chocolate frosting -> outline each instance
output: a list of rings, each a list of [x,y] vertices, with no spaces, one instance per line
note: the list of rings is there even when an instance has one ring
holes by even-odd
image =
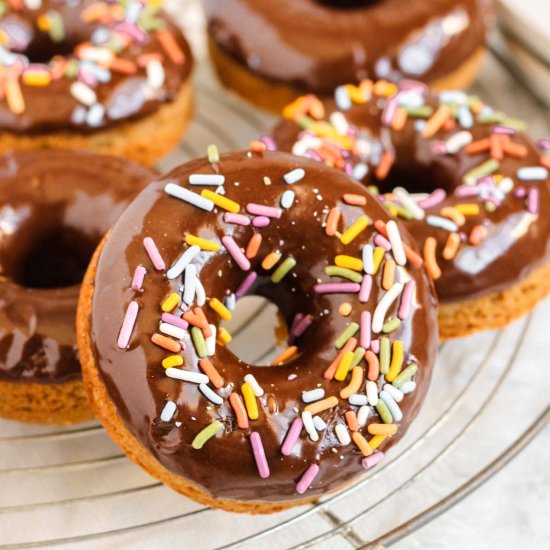
[[[512,180],[513,187],[493,211],[487,210],[487,198],[483,196],[457,196],[456,191],[464,182],[464,177],[468,172],[491,158],[490,150],[471,155],[465,148],[453,154],[445,153],[443,143],[463,129],[459,124],[450,130],[440,129],[432,138],[425,138],[415,126],[419,120],[409,117],[402,130],[394,130],[381,122],[387,101],[376,94],[364,104],[355,104],[343,113],[356,132],[367,135],[386,150],[395,153],[395,161],[384,181],[376,178],[376,168],[371,165],[370,170],[361,180],[366,185],[377,185],[382,193],[390,193],[395,187],[402,186],[411,193],[429,193],[441,188],[448,194],[444,200],[425,210],[426,217],[430,215],[440,216],[443,208],[466,204],[479,205],[479,214],[465,216],[465,223],[458,228],[463,238],[455,258],[445,260],[443,253],[450,231],[426,223],[426,219],[405,221],[421,251],[428,236],[437,240],[436,260],[442,273],[435,281],[438,298],[441,303],[452,303],[506,289],[522,280],[538,266],[550,258],[550,182],[547,176],[541,181],[521,181],[517,171],[523,167],[540,166],[541,153],[528,137],[521,133],[510,138],[511,142],[525,148],[525,156],[518,158],[509,154],[504,155],[494,175],[497,179],[508,178]],[[274,130],[274,137],[280,150],[291,151],[301,132],[300,126],[291,119],[280,122]],[[501,127],[507,132],[505,115],[491,110],[486,105],[485,110],[488,117],[494,116],[493,122],[476,122],[466,131],[471,133],[473,142],[488,138],[495,132],[495,121],[499,118],[503,121]],[[530,188],[535,188],[539,196],[537,212],[529,212],[525,195]],[[473,228],[481,225],[486,235],[479,244],[471,244],[468,239]],[[426,103],[436,110],[439,104],[438,95],[427,92]],[[338,109],[333,101],[326,101],[326,121]],[[361,161],[357,154],[352,154],[347,167]],[[490,189],[499,187],[489,180]],[[481,178],[472,189],[483,183]],[[519,122],[509,119],[511,125]]]
[[[336,357],[335,338],[351,322],[359,322],[361,310],[373,311],[384,292],[380,286],[380,273],[375,277],[369,302],[360,304],[357,294],[316,294],[312,287],[320,281],[331,282],[324,270],[339,253],[358,255],[362,244],[373,239],[372,225],[346,247],[335,237],[327,237],[322,225],[331,206],[341,207],[340,232],[364,212],[373,219],[388,220],[388,215],[371,195],[344,174],[320,164],[281,153],[252,154],[243,152],[224,155],[213,165],[203,158],[184,164],[145,189],[117,222],[99,257],[92,302],[90,333],[98,372],[125,425],[136,438],[171,473],[184,478],[215,497],[253,501],[281,501],[299,498],[295,485],[310,463],[319,463],[320,470],[306,496],[320,495],[347,482],[361,472],[361,453],[353,443],[341,447],[334,431],[337,422],[342,423],[345,411],[359,409],[340,398],[338,406],[319,414],[329,425],[316,444],[303,434],[290,456],[282,456],[280,446],[290,425],[303,409],[302,391],[323,387],[326,397],[337,395],[347,383],[323,379],[323,372]],[[169,281],[164,271],[156,271],[144,249],[143,238],[152,238],[168,268],[183,252],[182,238],[189,234],[220,243],[223,235],[231,235],[242,248],[257,230],[263,236],[261,247],[250,268],[259,275],[249,294],[266,295],[278,305],[289,326],[296,312],[311,313],[315,322],[297,342],[299,354],[280,366],[264,367],[246,364],[219,342],[210,360],[225,382],[217,392],[224,402],[216,406],[204,397],[197,385],[167,377],[161,363],[170,353],[151,343],[151,336],[159,330],[160,304],[171,293],[181,291],[181,277]],[[382,444],[384,450],[400,438],[416,414],[427,389],[437,345],[436,306],[433,290],[424,271],[407,264],[404,271],[417,282],[417,290],[412,313],[391,336],[403,340],[406,364],[418,362],[417,389],[400,403],[404,416],[397,435]],[[222,208],[207,213],[164,192],[169,181],[198,193],[202,188],[188,184],[190,174],[224,174],[226,197],[239,203],[242,213],[249,202],[278,208],[282,193],[290,189],[296,193],[294,205],[263,229],[226,223]],[[208,298],[222,299],[239,286],[248,273],[239,268],[222,245],[219,252],[201,252],[193,261]],[[252,373],[266,394],[258,399],[259,420],[250,420],[250,430],[239,429],[228,399],[231,392],[239,393],[246,374]],[[275,248],[297,260],[297,266],[278,284],[270,282],[270,273],[260,267],[262,259]],[[117,337],[129,303],[136,300],[140,308],[128,348],[122,350],[117,347]],[[251,430],[260,433],[271,473],[267,479],[261,479],[254,461],[249,437]],[[196,434],[216,419],[223,423],[223,431],[206,442],[200,451],[191,447]],[[182,369],[200,373],[196,348],[186,334]],[[135,268],[141,264],[148,270],[141,293],[129,288]],[[341,201],[344,192],[367,196],[368,206],[351,206]],[[305,169],[305,178],[290,186],[283,182],[283,175],[298,167]],[[177,404],[177,412],[166,422],[159,418],[167,400]],[[220,325],[218,315],[206,304],[202,309],[211,324]],[[353,311],[347,319],[337,312],[341,302],[350,302]],[[381,421],[374,408],[367,422]],[[403,241],[411,245],[411,239],[401,227]],[[387,314],[395,315],[396,304]]]
[[[79,152],[53,150],[41,152],[26,152],[8,153],[0,157],[0,380],[48,383],[80,378],[80,366],[76,349],[75,318],[80,285],[76,283],[82,276],[89,258],[98,242],[138,191],[155,176],[154,172],[137,164],[120,159]]]
[[[160,26],[169,31],[184,54],[183,63],[175,63],[164,50],[155,31],[146,32],[140,24],[136,27],[143,37],[133,42],[116,54],[117,58],[135,63],[141,59],[156,57],[160,60],[165,73],[163,85],[157,89],[152,89],[148,82],[146,66],[142,63],[132,75],[88,61],[88,76],[83,77],[81,66],[77,77],[65,74],[44,86],[30,86],[20,80],[21,91],[25,105],[24,113],[16,114],[9,107],[4,93],[0,105],[0,129],[18,133],[39,133],[57,131],[75,131],[81,133],[89,133],[130,120],[138,119],[154,112],[164,103],[174,100],[183,83],[189,78],[193,63],[190,47],[181,32],[162,10],[156,16]],[[4,65],[0,78],[4,81],[14,59],[13,54],[23,54],[23,65],[44,70],[58,56],[65,58],[62,62],[74,63],[77,59],[74,49],[84,44],[91,46],[98,32],[113,31],[113,25],[105,25],[98,21],[86,23],[81,13],[92,6],[105,5],[114,9],[117,3],[98,2],[94,0],[61,1],[57,0],[44,0],[38,10],[24,8],[20,11],[13,11],[0,18],[0,31],[8,37],[6,48],[0,55],[0,64]],[[70,86],[79,81],[91,86],[97,97],[95,104],[104,107],[105,113],[100,119],[88,116],[89,108],[73,96]],[[38,29],[38,19],[52,13],[59,14],[63,22],[65,39],[59,42],[52,41],[45,32]],[[108,74],[108,81],[89,82],[96,70]],[[97,46],[102,48],[103,44],[99,41]],[[118,32],[119,36],[128,36]]]
[[[432,82],[448,75],[485,44],[485,34],[489,16],[486,0],[409,0],[404,7],[402,0],[382,0],[371,2],[322,2],[318,0],[223,0],[204,0],[210,35],[222,49],[260,76],[321,94],[331,94],[338,85],[370,77],[396,79],[407,77]]]

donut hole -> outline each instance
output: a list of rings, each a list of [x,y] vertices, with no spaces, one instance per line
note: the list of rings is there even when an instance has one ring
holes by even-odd
[[[48,64],[54,57],[59,56],[68,57],[72,55],[77,44],[77,42],[70,40],[66,40],[58,42],[51,41],[47,36],[41,36],[30,43],[24,53],[32,64]]]
[[[227,346],[234,355],[247,364],[257,366],[270,366],[275,358],[287,347],[288,327],[285,317],[275,302],[263,296],[251,295],[240,299],[237,303],[231,320],[222,322],[221,326],[229,331],[233,339]]]

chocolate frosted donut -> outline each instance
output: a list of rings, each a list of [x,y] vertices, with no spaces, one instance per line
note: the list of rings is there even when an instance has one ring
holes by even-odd
[[[437,343],[436,306],[432,288],[409,236],[366,190],[345,175],[316,162],[281,153],[262,152],[261,144],[253,143],[253,152],[234,153],[187,162],[145,189],[120,218],[92,261],[81,296],[77,325],[86,386],[94,408],[112,437],[135,462],[176,490],[200,502],[233,511],[267,513],[309,501],[354,480],[363,471],[377,464],[414,418],[428,386]],[[219,323],[232,316],[234,303],[247,293],[267,297],[277,304],[290,329],[290,346],[269,367],[246,364],[225,347],[232,337]],[[376,242],[383,242],[383,252],[373,252]]]
[[[212,55],[222,82],[248,99],[265,108],[278,111],[297,96],[307,92],[330,95],[338,86],[366,78],[384,78],[396,81],[406,78],[415,78],[443,88],[463,88],[468,86],[477,72],[485,46],[485,32],[490,19],[487,0],[411,0],[404,5],[401,0],[356,1],[282,0],[204,0]]]
[[[191,99],[189,77],[193,66],[189,47],[181,32],[160,9],[158,2],[76,0],[39,0],[35,2],[7,2],[0,23],[0,150],[54,146],[89,149],[126,156],[151,164],[176,144],[190,115]],[[151,132],[156,129],[155,140],[151,140]]]
[[[407,82],[400,88],[382,81],[375,83],[365,81],[359,87],[349,86],[345,97],[323,103],[313,96],[302,98],[285,110],[286,121],[281,122],[273,132],[278,147],[337,166],[367,185],[376,185],[382,194],[380,198],[397,216],[402,217],[423,253],[434,281],[440,304],[440,336],[445,337],[458,336],[478,329],[499,327],[529,310],[549,291],[550,209],[549,157],[544,154],[550,147],[545,139],[535,146],[524,134],[524,123],[492,109],[477,98],[462,92],[430,92],[421,83]]]
[[[0,416],[31,422],[66,423],[79,421],[92,417],[82,387],[80,366],[76,348],[75,319],[80,283],[95,247],[132,198],[155,174],[142,166],[120,159],[77,152],[51,150],[46,152],[25,152],[9,153],[0,157]]]

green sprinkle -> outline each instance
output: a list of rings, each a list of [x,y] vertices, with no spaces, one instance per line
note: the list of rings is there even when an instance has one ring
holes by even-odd
[[[494,203],[487,201],[484,205],[487,212],[493,212],[496,210],[496,206]]]
[[[502,112],[496,111],[492,111],[494,112],[480,113],[477,117],[477,122],[484,124],[501,124],[506,117]]]
[[[369,185],[367,188],[373,195],[378,196],[379,194],[379,190],[377,186],[373,185]]]
[[[380,363],[380,372],[385,375],[389,371],[390,361],[390,339],[387,337],[381,337],[380,340],[379,363]]]
[[[413,363],[404,368],[401,372],[395,379],[392,384],[395,387],[399,389],[404,383],[412,379],[412,378],[416,373],[419,367]]]
[[[139,25],[147,32],[155,31],[165,27],[165,22],[159,17],[160,8],[155,6],[148,6],[143,9],[140,15],[139,20]]]
[[[328,266],[324,269],[327,276],[334,277],[339,277],[344,278],[356,283],[362,283],[362,276],[361,274],[350,269],[337,266]]]
[[[61,17],[58,12],[50,12],[49,17],[50,23],[48,31],[49,36],[52,41],[58,43],[64,41],[66,37],[63,19]]]
[[[389,201],[386,201],[382,204],[396,216],[406,220],[412,220],[412,215],[410,211],[402,206],[395,204]]]
[[[79,68],[79,62],[75,59],[69,59],[66,65],[65,71],[65,75],[70,79],[74,78],[77,76]]]
[[[470,108],[480,103],[480,97],[476,95],[469,95],[467,99],[467,104]]]
[[[208,146],[207,150],[207,154],[209,163],[215,163],[219,162],[219,153],[218,149],[216,145],[213,144]]]
[[[489,175],[495,172],[500,168],[500,164],[497,160],[493,159],[489,159],[471,170],[466,174],[464,175],[463,179],[466,184],[471,184],[475,183],[479,179]]]
[[[300,126],[305,129],[309,129],[315,122],[312,118],[305,116],[303,116],[295,120],[296,124]]]
[[[397,317],[390,319],[383,325],[382,330],[383,332],[387,334],[392,332],[396,330],[400,327],[401,323],[401,320]]]
[[[271,281],[274,283],[278,283],[295,267],[297,263],[295,259],[291,257],[288,257],[280,264],[274,272],[271,277]]]
[[[354,336],[359,329],[359,323],[351,322],[338,337],[335,342],[336,349],[341,349],[347,342],[350,338]]]
[[[429,106],[423,106],[419,107],[402,107],[406,112],[408,116],[415,118],[424,118],[426,119],[433,115],[433,109]]]
[[[352,358],[351,368],[353,368],[359,364],[364,357],[366,352],[366,350],[365,349],[361,347],[357,347],[354,353],[353,360]]]
[[[196,351],[199,357],[203,358],[207,356],[206,342],[203,334],[201,329],[197,327],[191,327],[191,337]]]
[[[501,123],[502,125],[513,128],[520,132],[526,132],[527,128],[527,124],[523,121],[518,119],[512,118],[504,118]]]
[[[201,449],[208,440],[213,437],[223,429],[223,424],[218,420],[214,420],[214,421],[198,433],[195,437],[192,443],[192,447],[197,450]]]
[[[381,418],[382,422],[386,424],[390,424],[394,421],[391,413],[384,401],[382,399],[378,399],[377,403],[375,406],[376,409]]]

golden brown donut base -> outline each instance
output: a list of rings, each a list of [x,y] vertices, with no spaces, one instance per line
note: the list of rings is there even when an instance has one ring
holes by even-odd
[[[102,154],[108,154],[123,157],[150,166],[167,154],[177,146],[193,114],[193,97],[191,81],[185,81],[174,101],[162,105],[156,112],[135,121],[128,121],[114,127],[87,134],[80,134],[76,132],[56,132],[40,134],[24,135],[4,131],[0,133],[0,153],[15,149],[32,150],[52,148],[75,149],[83,149]]]
[[[503,291],[490,293],[482,297],[451,304],[440,304],[438,312],[438,321],[441,340],[468,335],[481,330],[499,329],[516,319],[530,312],[537,304],[541,300],[550,293],[550,263],[546,263],[534,270],[522,281]]]
[[[203,491],[195,485],[178,476],[172,474],[158,462],[150,452],[142,446],[121,420],[115,407],[108,394],[105,386],[99,375],[92,351],[92,344],[90,336],[90,323],[95,275],[100,254],[109,236],[108,233],[95,251],[82,285],[77,316],[77,338],[82,366],[84,385],[90,404],[109,435],[131,460],[143,468],[149,474],[179,493],[209,507],[222,509],[226,511],[255,514],[265,514],[277,512],[293,507],[313,502],[318,497],[313,497],[287,502],[255,502],[216,498]]]
[[[45,384],[22,382],[0,381],[0,417],[27,423],[64,425],[80,423],[95,418],[89,406],[84,388],[81,380],[71,380],[63,383]]]
[[[258,75],[237,61],[218,46],[210,36],[208,40],[210,54],[219,78],[224,86],[235,92],[258,107],[280,114],[285,106],[291,103],[300,96],[307,94],[309,90],[300,89],[287,84],[275,82]],[[429,84],[434,88],[440,90],[451,89],[465,89],[473,82],[479,71],[485,54],[485,49],[481,47],[456,69],[445,77]]]

